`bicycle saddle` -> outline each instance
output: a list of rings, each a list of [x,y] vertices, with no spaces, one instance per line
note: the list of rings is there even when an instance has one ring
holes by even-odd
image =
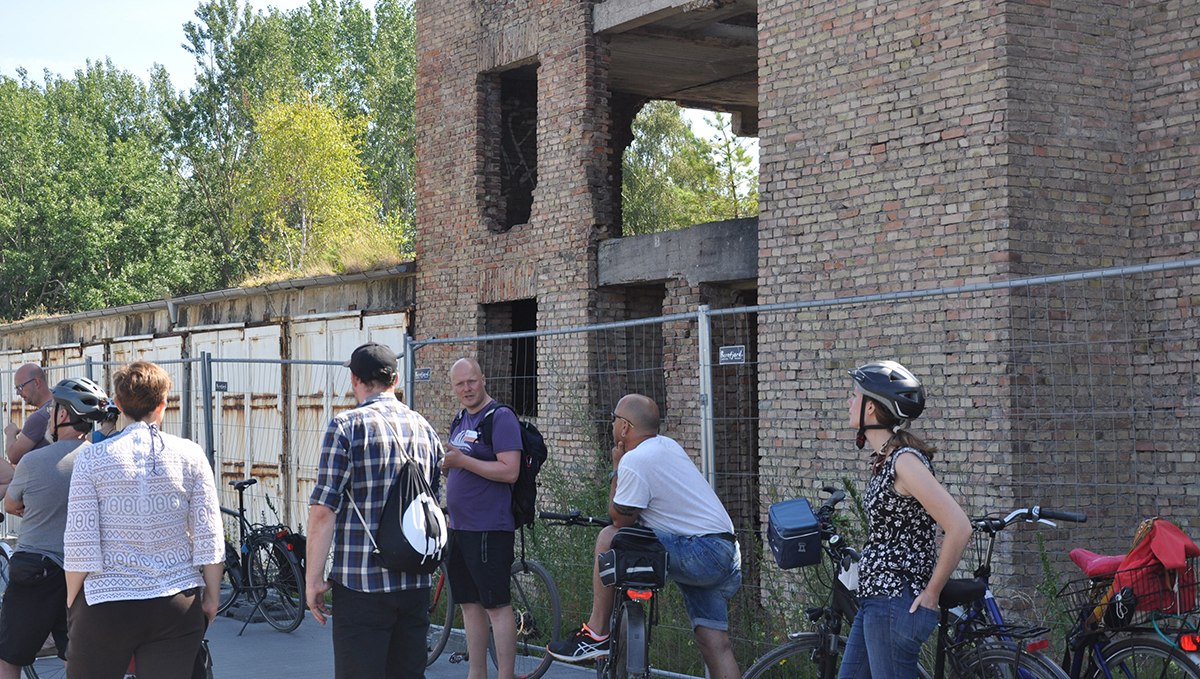
[[[973,579],[951,579],[946,584],[941,592],[938,605],[942,608],[950,608],[983,598],[987,586],[981,581]]]
[[[1125,557],[1125,554],[1108,556],[1099,554],[1083,548],[1076,548],[1069,552],[1070,558],[1083,572],[1088,578],[1101,578],[1113,576],[1119,569]]]
[[[235,489],[240,490],[258,483],[258,480],[255,478],[249,478],[249,479],[230,481],[229,485],[234,487]]]

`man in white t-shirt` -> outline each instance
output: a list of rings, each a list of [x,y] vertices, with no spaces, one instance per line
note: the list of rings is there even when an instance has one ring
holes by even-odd
[[[683,595],[697,642],[711,679],[737,679],[740,675],[728,635],[728,601],[741,585],[741,556],[730,517],[716,495],[683,448],[672,439],[658,434],[660,419],[657,404],[646,396],[631,394],[622,398],[613,412],[613,478],[611,483],[609,512],[614,524],[601,531],[596,542],[595,554],[606,552],[617,529],[639,523],[653,530],[669,553],[669,578],[676,582]],[[612,591],[602,585],[593,560],[593,604],[589,620],[573,635],[547,647],[553,657],[569,663],[607,656],[609,649],[608,629],[612,610]]]

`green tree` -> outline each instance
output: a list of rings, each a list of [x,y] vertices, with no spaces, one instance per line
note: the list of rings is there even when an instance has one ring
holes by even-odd
[[[697,136],[682,115],[682,110],[673,102],[657,100],[648,103],[634,120],[634,139],[623,158],[622,214],[623,232],[630,235],[682,228],[695,224],[757,214],[756,170],[743,142],[734,136],[728,116],[716,116],[709,121],[715,130],[712,141]]]
[[[705,121],[714,131],[710,138],[710,158],[714,161],[716,183],[711,187],[709,204],[717,219],[740,218],[758,215],[758,174],[755,160],[749,152],[747,144],[733,133],[731,116],[727,114],[705,115]]]
[[[159,86],[147,88],[138,78],[107,63],[88,65],[71,79],[48,75],[40,87],[19,71],[18,79],[0,78],[0,317],[13,320],[34,312],[67,312],[111,306],[171,295],[191,286],[195,272],[175,219],[179,198],[178,172],[165,161],[166,128],[153,93],[167,77],[159,68],[152,77]]]
[[[261,233],[267,269],[301,271],[318,263],[340,269],[349,252],[383,258],[397,250],[378,219],[371,196],[363,189],[365,175],[355,147],[356,123],[342,119],[334,109],[317,101],[269,104],[256,118],[256,140],[248,173],[240,184],[237,221],[247,223],[245,230]]]

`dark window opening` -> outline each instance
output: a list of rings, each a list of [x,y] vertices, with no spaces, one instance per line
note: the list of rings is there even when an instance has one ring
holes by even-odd
[[[517,225],[528,223],[532,215],[533,195],[537,182],[537,126],[538,110],[537,63],[485,76],[485,124],[485,142],[488,146],[484,199],[490,229],[497,232],[506,231]]]
[[[489,394],[498,401],[511,405],[519,416],[536,417],[538,412],[537,355],[537,337],[524,337],[514,339],[483,342],[481,348],[481,364],[484,369]],[[537,299],[526,299],[510,302],[484,305],[484,331],[488,334],[533,331],[537,330]]]

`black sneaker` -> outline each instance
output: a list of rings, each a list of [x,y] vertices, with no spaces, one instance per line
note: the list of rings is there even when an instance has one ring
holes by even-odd
[[[605,657],[609,654],[610,642],[608,636],[601,640],[596,639],[585,624],[570,637],[549,644],[547,650],[551,656],[558,660],[569,663],[573,663]]]

